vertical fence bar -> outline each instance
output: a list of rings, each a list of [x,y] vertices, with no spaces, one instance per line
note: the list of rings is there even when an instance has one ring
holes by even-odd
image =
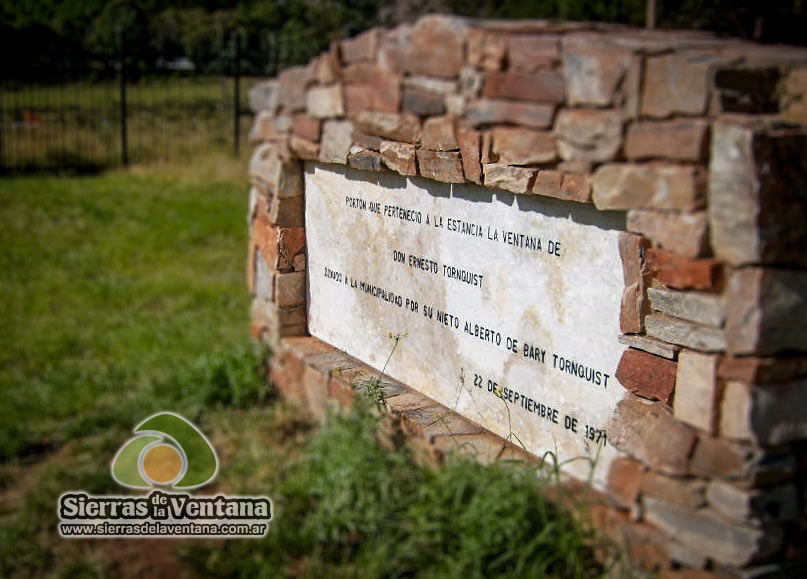
[[[5,143],[5,112],[3,100],[4,95],[3,93],[5,85],[1,77],[0,80],[0,173],[2,173],[5,167],[4,157],[5,155],[5,151],[4,147]]]
[[[121,159],[124,166],[128,166],[127,120],[127,103],[126,98],[127,94],[126,77],[126,59],[124,43],[124,33],[119,29],[119,44],[120,48],[119,52],[120,100],[120,112],[121,146]]]
[[[233,117],[234,155],[238,157],[240,150],[240,61],[241,57],[240,48],[240,35],[236,31],[234,34],[234,45],[233,50],[234,54],[233,71],[233,86],[234,94]]]

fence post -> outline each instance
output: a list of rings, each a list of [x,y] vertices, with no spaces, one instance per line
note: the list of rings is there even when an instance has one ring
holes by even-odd
[[[120,84],[119,88],[120,92],[120,109],[121,147],[121,159],[124,166],[128,166],[127,118],[127,107],[126,62],[124,34],[121,28],[118,30],[119,40],[119,70]]]
[[[240,51],[240,37],[238,32],[235,32],[233,41],[234,45],[233,50],[234,55],[233,70],[233,83],[234,95],[233,118],[234,154],[238,157],[240,149],[240,60],[241,56]]]
[[[5,130],[5,124],[3,98],[4,82],[0,78],[0,173],[2,173],[5,167],[4,162],[4,155],[5,151],[4,146]]]

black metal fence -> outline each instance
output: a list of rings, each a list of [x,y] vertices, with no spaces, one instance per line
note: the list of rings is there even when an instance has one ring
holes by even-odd
[[[315,38],[310,35],[267,34],[252,39],[233,33],[211,41],[213,56],[205,59],[158,55],[145,61],[137,56],[136,47],[128,46],[126,36],[120,35],[114,53],[66,55],[63,65],[21,70],[0,70],[0,173],[59,169],[92,170],[123,164],[189,158],[200,152],[216,149],[238,152],[246,137],[251,119],[247,103],[248,88],[257,81],[272,76],[287,66],[304,63],[327,46],[329,39]]]

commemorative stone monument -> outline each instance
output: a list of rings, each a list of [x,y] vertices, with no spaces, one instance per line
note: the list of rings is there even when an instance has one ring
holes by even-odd
[[[252,299],[253,334],[271,346],[270,375],[280,390],[321,419],[328,407],[350,402],[366,378],[384,373],[385,407],[399,428],[434,461],[453,448],[469,450],[480,460],[556,456],[569,478],[589,482],[601,500],[591,507],[596,522],[626,549],[633,563],[667,577],[794,577],[804,570],[807,416],[807,53],[802,49],[762,46],[687,32],[649,32],[617,26],[544,22],[492,22],[430,16],[392,30],[375,29],[337,43],[305,67],[293,67],[251,90],[256,150],[250,163],[250,237],[247,277]]]

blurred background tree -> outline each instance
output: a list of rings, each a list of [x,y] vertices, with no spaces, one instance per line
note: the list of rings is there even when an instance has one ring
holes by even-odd
[[[117,31],[125,31],[130,57],[146,66],[154,65],[155,58],[185,57],[203,69],[215,58],[225,38],[237,29],[249,43],[269,32],[304,36],[326,44],[331,38],[354,34],[376,24],[393,25],[428,12],[449,12],[467,16],[487,18],[542,18],[616,22],[642,26],[645,18],[645,0],[244,0],[235,3],[225,0],[175,0],[171,2],[156,0],[0,0],[0,58],[3,71],[64,65],[67,59],[86,59],[87,55],[114,54],[119,49]],[[659,28],[682,28],[710,30],[724,36],[737,36],[765,42],[807,44],[807,0],[687,0],[671,1],[657,0],[657,22]]]

